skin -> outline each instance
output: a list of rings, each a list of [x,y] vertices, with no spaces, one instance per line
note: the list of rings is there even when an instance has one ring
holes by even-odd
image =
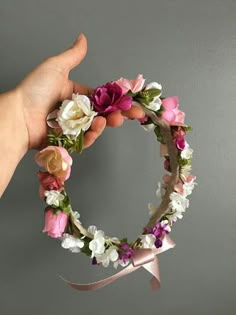
[[[72,47],[61,53],[47,59],[39,65],[30,73],[12,90],[0,95],[0,141],[1,145],[0,164],[0,198],[7,186],[18,164],[23,157],[29,150],[34,149],[40,150],[46,146],[47,131],[46,118],[48,114],[58,107],[58,102],[71,98],[72,93],[78,93],[86,95],[91,93],[91,88],[73,81],[69,79],[70,71],[81,63],[85,56],[87,51],[87,39],[82,33],[76,40]],[[94,142],[102,133],[106,126],[115,127],[121,126],[125,117],[132,119],[141,118],[145,115],[140,108],[133,106],[130,110],[123,112],[119,111],[109,114],[106,118],[102,117],[96,117],[93,122],[89,131],[86,132],[84,140],[84,148],[91,146]]]

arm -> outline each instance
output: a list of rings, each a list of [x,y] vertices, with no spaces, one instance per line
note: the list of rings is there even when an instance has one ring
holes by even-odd
[[[8,184],[14,172],[17,165],[27,151],[28,147],[28,136],[27,129],[24,123],[24,117],[19,105],[21,101],[20,95],[15,91],[11,91],[0,95],[0,144],[1,142],[0,151],[0,198]]]
[[[85,56],[87,51],[87,42],[84,35],[80,35],[75,42],[72,47],[57,55],[49,58],[39,65],[20,82],[18,86],[13,90],[0,95],[0,198],[9,182],[15,170],[16,166],[29,149],[41,149],[46,146],[47,130],[47,126],[46,121],[47,115],[57,107],[57,103],[66,99],[70,99],[73,93],[78,93],[86,95],[90,94],[91,89],[69,79],[69,74],[72,69],[81,63]],[[115,127],[120,126],[123,122],[124,116],[131,118],[140,118],[145,115],[141,109],[132,107],[129,111],[111,113],[105,118],[100,116],[95,118],[91,126],[90,130],[86,132],[84,140],[84,147],[87,148],[94,142],[103,131],[106,125]]]

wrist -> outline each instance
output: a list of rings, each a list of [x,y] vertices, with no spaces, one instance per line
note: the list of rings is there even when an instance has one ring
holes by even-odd
[[[0,117],[1,133],[5,140],[8,146],[21,159],[25,154],[28,150],[29,143],[29,138],[27,128],[25,121],[23,107],[23,103],[21,95],[17,88],[0,95]]]
[[[1,175],[0,182],[0,197],[3,192],[7,186],[13,174],[16,167],[22,158],[28,150],[28,136],[27,129],[25,124],[24,117],[23,108],[20,95],[16,89],[7,92],[0,95],[0,144],[1,142],[0,151],[0,171]]]

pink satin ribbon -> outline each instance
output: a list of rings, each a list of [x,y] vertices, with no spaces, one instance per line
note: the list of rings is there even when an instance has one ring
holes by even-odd
[[[109,277],[96,282],[85,284],[78,284],[71,282],[67,280],[62,277],[62,278],[68,285],[74,289],[79,290],[87,291],[88,290],[95,290],[103,287],[115,281],[120,278],[129,274],[135,271],[141,267],[145,268],[148,272],[152,274],[153,276],[150,282],[151,283],[151,287],[153,291],[160,289],[160,280],[159,265],[157,255],[169,249],[174,248],[175,244],[167,234],[163,240],[163,244],[161,248],[156,249],[140,249],[135,251],[132,261],[132,264],[128,265],[126,268],[115,274]]]

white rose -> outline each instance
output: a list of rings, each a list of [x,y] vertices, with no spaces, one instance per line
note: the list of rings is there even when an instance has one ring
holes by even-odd
[[[80,134],[81,130],[85,131],[88,130],[91,125],[94,118],[97,114],[92,108],[89,98],[85,95],[73,94],[72,96],[72,100],[64,100],[57,114],[57,121],[62,130],[63,130],[63,134],[68,135],[72,135],[76,137]]]

